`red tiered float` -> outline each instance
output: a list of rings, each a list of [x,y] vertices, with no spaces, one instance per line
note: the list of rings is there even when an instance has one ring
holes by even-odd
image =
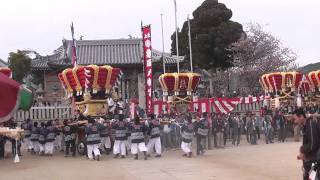
[[[113,88],[118,86],[122,73],[119,68],[114,68],[107,65],[103,66],[91,65],[86,66],[79,66],[72,68],[68,68],[61,72],[58,76],[61,82],[61,83],[68,95],[68,97],[74,97],[77,107],[85,116],[97,116],[106,115],[107,111],[107,103],[106,99],[111,95],[115,98],[117,98],[113,90]]]
[[[306,81],[302,79],[304,79],[304,75],[302,73],[298,72],[274,72],[276,73],[263,74],[260,80],[260,83],[266,94],[270,94],[274,97],[271,102],[273,103],[275,107],[279,107],[280,105],[280,100],[287,101],[292,101],[296,99],[299,106],[301,105],[301,98],[302,96],[306,97],[307,96],[309,91],[310,91],[309,83]]]
[[[200,75],[196,73],[166,73],[164,74],[163,74],[159,77],[159,81],[163,91],[163,102],[168,104],[172,104],[168,107],[174,108],[178,108],[175,110],[182,111],[186,111],[187,107],[186,103],[187,104],[193,101],[193,96],[197,89],[199,83],[201,79]],[[182,110],[178,107],[175,105],[179,105],[182,104],[184,109]]]
[[[311,90],[314,92],[319,92],[320,90],[320,70],[316,71],[313,71],[308,73],[307,76],[307,80],[309,81]]]

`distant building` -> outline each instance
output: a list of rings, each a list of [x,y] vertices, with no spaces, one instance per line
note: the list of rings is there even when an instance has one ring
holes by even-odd
[[[141,106],[145,105],[144,90],[143,59],[142,39],[114,39],[112,40],[80,40],[76,41],[77,57],[77,65],[88,65],[92,64],[101,65],[109,65],[120,68],[124,73],[121,84],[119,88],[124,99],[138,98]],[[55,101],[61,101],[64,94],[57,75],[64,69],[68,67],[72,67],[71,62],[72,52],[72,41],[67,40],[63,40],[61,45],[52,55],[46,56],[41,56],[31,61],[31,70],[39,75],[43,77],[44,83],[43,87],[45,92],[44,101],[52,102]],[[159,87],[158,78],[162,71],[162,52],[155,50],[152,53],[154,73],[154,88],[156,92]],[[176,56],[172,56],[168,53],[164,53],[164,60],[168,70],[175,71]],[[183,61],[183,57],[179,57],[179,61]]]
[[[7,67],[8,66],[7,62],[3,61],[5,60],[0,59],[0,67]]]

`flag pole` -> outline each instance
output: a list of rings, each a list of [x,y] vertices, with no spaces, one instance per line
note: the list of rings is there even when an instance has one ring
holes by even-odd
[[[161,14],[161,21],[162,35],[162,54],[163,68],[163,73],[166,73],[166,67],[164,57],[164,37],[163,22],[163,14]]]
[[[177,62],[177,70],[178,74],[180,72],[179,63],[179,58],[178,60],[179,56],[179,51],[178,47],[179,49],[178,34],[177,19],[177,7],[176,0],[174,0],[175,14],[175,22],[176,38],[176,54],[177,58],[176,56],[177,60],[176,58]]]
[[[187,20],[188,18],[188,25],[189,33],[188,31],[189,40],[189,44],[190,58],[190,65],[191,73],[193,73],[193,63],[192,50],[191,35],[191,27],[190,23],[189,14]]]

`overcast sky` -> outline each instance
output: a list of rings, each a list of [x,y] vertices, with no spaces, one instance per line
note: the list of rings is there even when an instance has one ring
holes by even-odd
[[[42,55],[51,54],[61,43],[62,38],[70,39],[70,25],[72,20],[74,22],[76,39],[83,35],[85,39],[106,39],[127,38],[129,34],[140,38],[140,24],[141,20],[146,24],[152,24],[152,37],[154,49],[162,50],[161,33],[160,14],[164,14],[165,50],[169,52],[171,43],[170,36],[174,30],[174,13],[173,0],[2,0],[0,7],[0,58],[6,61],[9,52],[19,49],[34,49]],[[272,33],[277,37],[281,39],[285,46],[291,48],[297,53],[299,65],[303,65],[320,61],[320,0],[220,0],[219,2],[225,3],[233,12],[232,20],[242,23],[255,22],[266,25],[266,30]],[[177,0],[178,8],[178,20],[180,28],[186,19],[188,14],[191,14],[204,0]]]

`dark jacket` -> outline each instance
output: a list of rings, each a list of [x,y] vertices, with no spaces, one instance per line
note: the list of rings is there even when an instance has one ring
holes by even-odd
[[[303,143],[300,149],[300,152],[304,154],[307,160],[313,161],[317,159],[317,154],[320,149],[320,130],[319,123],[315,121],[314,121],[310,118],[308,119],[307,119],[305,124],[302,130],[303,136]]]
[[[195,127],[193,123],[186,123],[188,124],[184,124],[181,129],[182,133],[182,141],[186,143],[191,143],[192,141],[192,137],[193,139]]]
[[[116,123],[112,125],[112,129],[115,129],[115,140],[123,141],[127,140],[127,134],[128,132],[127,125],[126,123],[122,121],[120,121],[116,122]]]
[[[30,140],[33,141],[38,141],[39,139],[40,132],[40,128],[38,127],[36,127],[32,126]]]
[[[196,134],[202,138],[206,138],[208,135],[209,127],[209,123],[207,119],[203,118],[198,122],[197,121],[196,128]]]
[[[89,124],[85,127],[86,137],[86,141],[87,145],[92,145],[101,143],[100,135],[100,131],[99,127],[100,127],[98,123],[92,123],[94,124]]]
[[[55,141],[57,130],[56,128],[52,126],[49,126],[45,128],[45,134],[46,142],[51,142]]]
[[[24,136],[27,138],[29,138],[31,135],[32,124],[30,123],[25,122],[21,124],[21,128],[24,130]]]
[[[155,138],[160,137],[160,131],[161,127],[159,123],[160,122],[151,122],[149,126],[148,135],[150,135],[150,138]]]
[[[78,127],[75,125],[68,125],[64,126],[62,131],[64,136],[64,140],[65,142],[74,141],[76,140],[76,136],[77,130]]]
[[[134,124],[130,126],[129,125],[129,130],[131,134],[130,133],[131,137],[131,143],[140,143],[144,142],[144,136],[148,130],[146,126],[142,124]]]
[[[109,129],[106,124],[99,124],[100,128],[100,137],[105,138],[103,137],[108,137],[109,135]]]
[[[45,127],[40,127],[39,129],[39,133],[38,140],[40,144],[45,144],[46,142],[46,131]]]

